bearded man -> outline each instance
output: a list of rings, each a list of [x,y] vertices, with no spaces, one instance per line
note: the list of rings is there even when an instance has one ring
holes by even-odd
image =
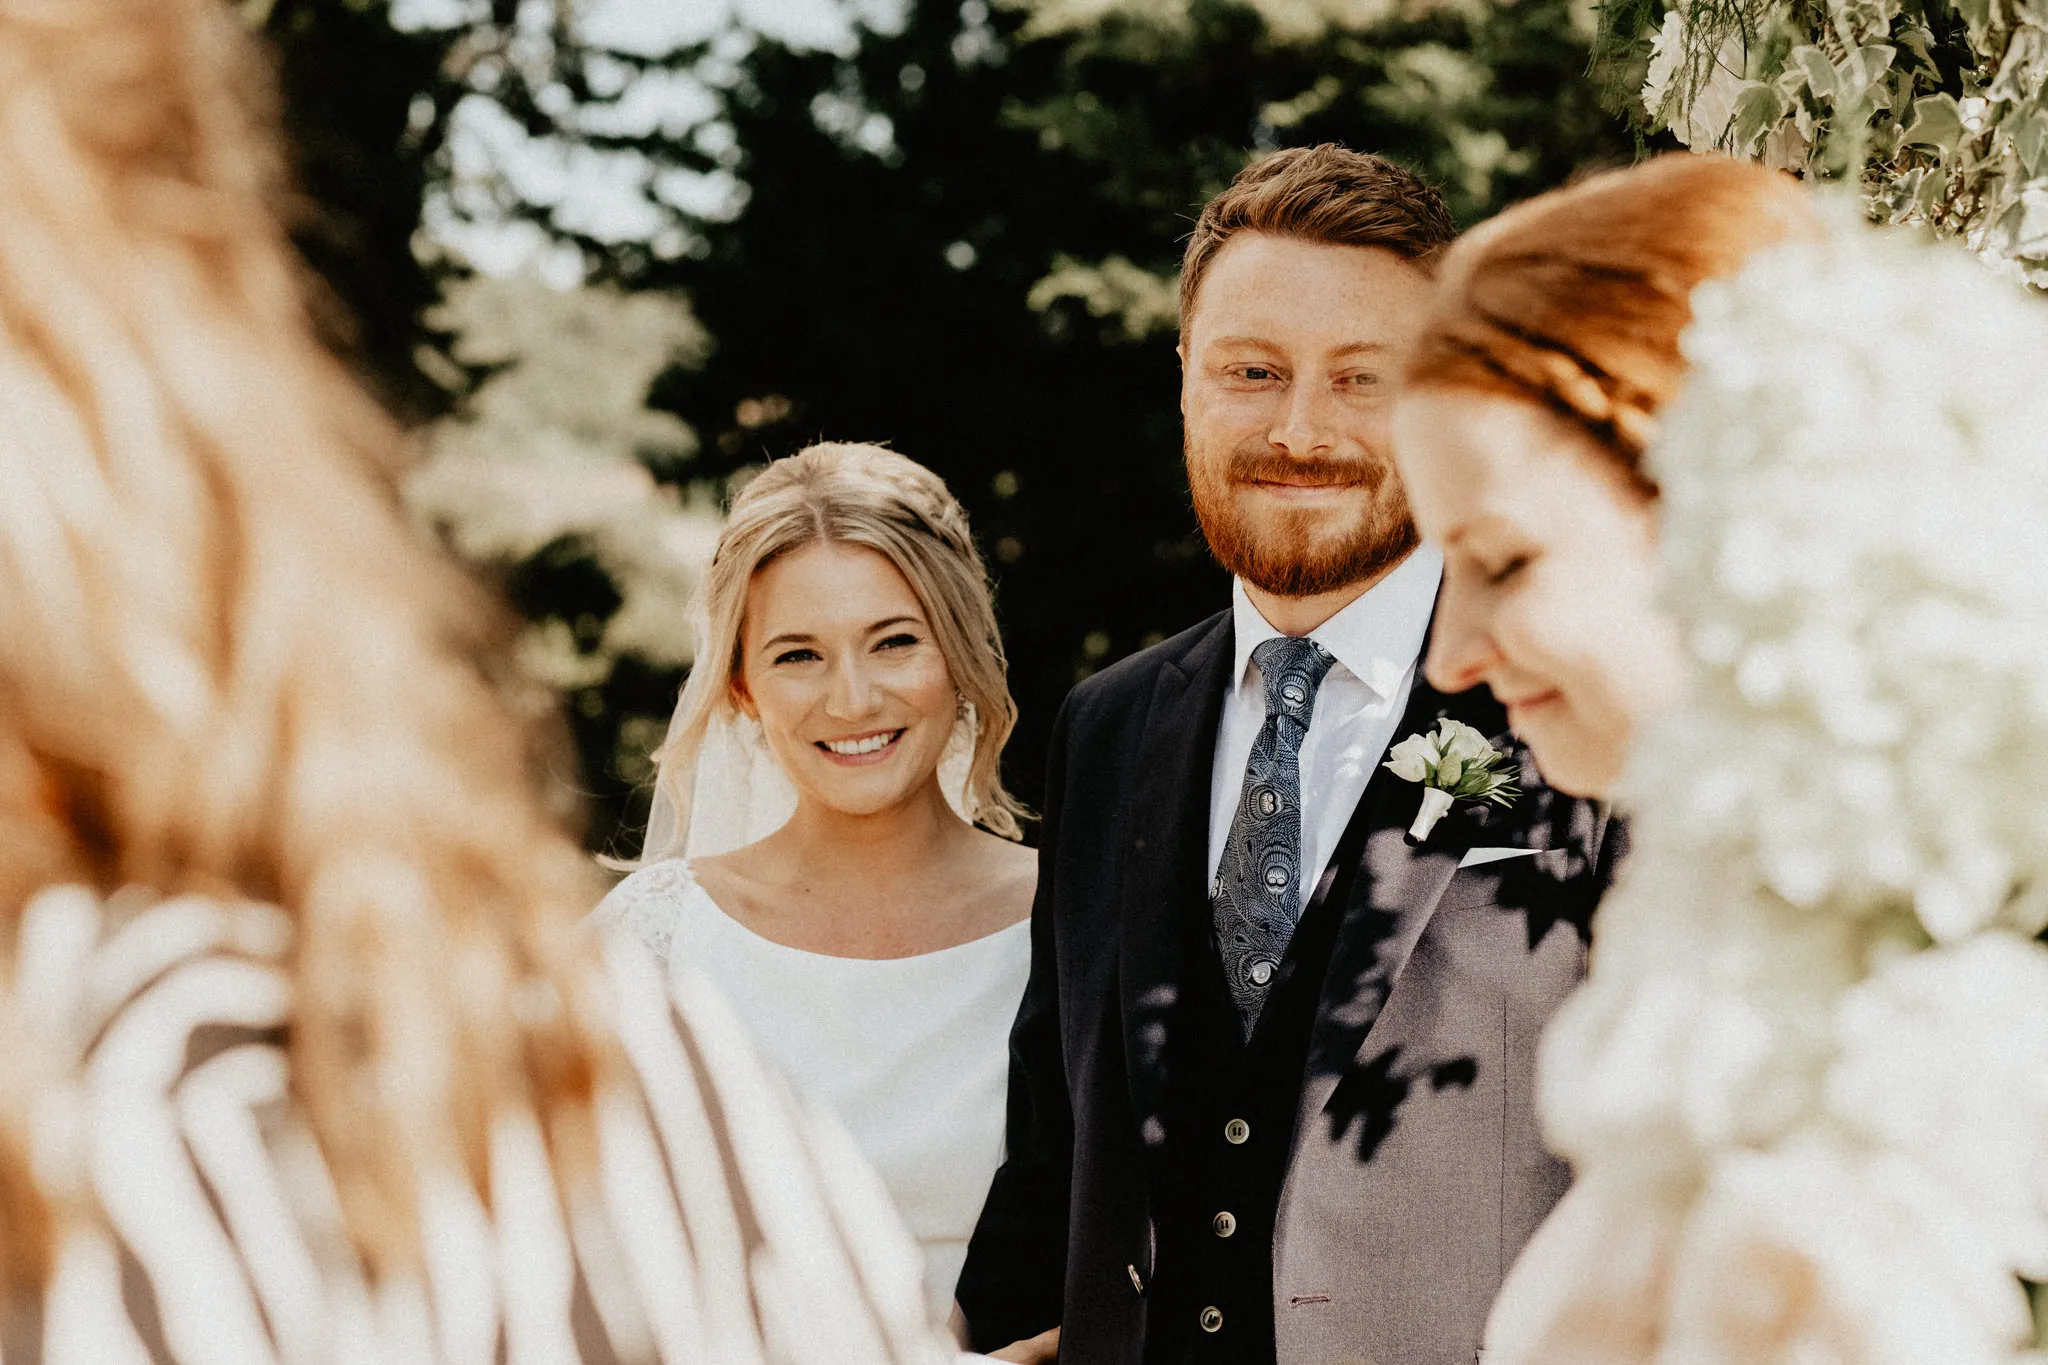
[[[1567,1185],[1568,1171],[1543,1147],[1530,1091],[1538,1032],[1583,972],[1586,925],[1616,849],[1603,811],[1545,789],[1484,690],[1446,697],[1418,676],[1444,560],[1418,541],[1388,449],[1389,382],[1430,298],[1430,260],[1453,236],[1442,202],[1412,176],[1383,159],[1326,145],[1256,161],[1204,209],[1185,253],[1180,342],[1186,465],[1197,514],[1213,553],[1236,578],[1230,609],[1081,683],[1065,704],[1053,740],[1029,987],[1015,1028],[1007,1148],[958,1285],[961,1310],[976,1349],[1095,1365],[1368,1361],[1376,1365],[1472,1365],[1489,1306],[1510,1261]],[[1497,747],[1521,791],[1506,804],[1464,798],[1424,831],[1423,785],[1383,766],[1390,745],[1443,727],[1459,720]]]

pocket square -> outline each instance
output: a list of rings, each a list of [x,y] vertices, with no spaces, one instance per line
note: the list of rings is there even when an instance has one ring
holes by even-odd
[[[1468,850],[1461,859],[1459,867],[1466,868],[1518,857],[1531,856],[1543,850],[1521,847],[1475,847]]]

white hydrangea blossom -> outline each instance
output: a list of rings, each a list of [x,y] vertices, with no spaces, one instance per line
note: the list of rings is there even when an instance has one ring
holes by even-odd
[[[1664,599],[1695,659],[1689,701],[1643,734],[1622,787],[1636,848],[1596,921],[1592,972],[1544,1038],[1539,1097],[1550,1139],[1577,1167],[1578,1183],[1514,1269],[1489,1327],[1489,1362],[1910,1365],[2022,1361],[2032,1323],[2019,1277],[2048,1279],[2048,949],[2034,939],[2048,916],[2048,570],[2048,313],[1969,255],[1861,226],[1842,213],[1823,242],[1779,248],[1732,280],[1701,287],[1684,345],[1693,372],[1649,458],[1661,488]]]
[[[1658,34],[1654,37],[1641,101],[1653,117],[1664,121],[1682,144],[1700,151],[1722,147],[1735,119],[1735,100],[1744,83],[1747,58],[1741,31],[1730,32],[1697,79],[1686,64],[1695,57],[1688,48],[1685,16],[1677,8],[1667,12]]]

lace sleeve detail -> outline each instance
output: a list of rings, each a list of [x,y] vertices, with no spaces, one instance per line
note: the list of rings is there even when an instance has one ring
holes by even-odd
[[[672,942],[685,897],[698,885],[686,859],[668,859],[637,870],[614,887],[592,913],[590,922],[603,933],[625,932],[642,943],[665,969],[669,964]]]

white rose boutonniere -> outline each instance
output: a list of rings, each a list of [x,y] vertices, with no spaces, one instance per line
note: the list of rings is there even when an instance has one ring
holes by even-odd
[[[1414,734],[1393,747],[1384,767],[1402,779],[1423,784],[1422,806],[1408,833],[1410,842],[1421,843],[1457,800],[1485,801],[1508,807],[1521,793],[1507,755],[1496,749],[1475,727],[1445,717],[1431,734]]]

